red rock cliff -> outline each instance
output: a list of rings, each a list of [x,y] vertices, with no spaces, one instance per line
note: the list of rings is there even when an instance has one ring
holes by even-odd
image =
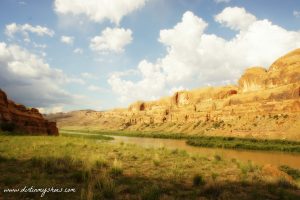
[[[17,104],[12,101],[8,100],[7,96],[4,91],[0,90],[0,124],[2,129],[6,129],[10,131],[20,132],[30,134],[56,135],[60,134],[59,133],[55,122],[50,122],[44,119],[41,113],[39,113],[38,109],[32,108],[29,109],[22,105]]]

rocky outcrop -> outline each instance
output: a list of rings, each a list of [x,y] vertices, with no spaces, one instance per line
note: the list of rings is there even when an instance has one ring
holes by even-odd
[[[246,70],[239,80],[237,86],[211,87],[204,88],[187,91],[178,91],[173,96],[154,101],[141,101],[131,104],[128,109],[119,109],[102,112],[88,111],[76,111],[58,116],[52,116],[53,119],[57,119],[58,126],[65,128],[71,128],[75,125],[85,129],[90,128],[106,130],[150,131],[195,134],[220,135],[269,138],[283,138],[300,139],[300,96],[300,48],[280,58],[271,65],[268,70],[262,67],[253,67]]]
[[[239,86],[242,92],[250,92],[257,91],[265,89],[274,88],[288,84],[299,83],[300,77],[300,48],[282,57],[277,60],[270,66],[269,70],[267,70],[262,67],[254,67],[246,70],[245,74],[240,78],[239,82]]]
[[[239,86],[242,92],[251,92],[261,90],[266,88],[267,72],[267,70],[262,67],[254,67],[247,69],[240,79],[239,80]]]
[[[44,119],[44,117],[40,114],[38,110],[34,108],[27,108],[23,105],[17,104],[10,100],[8,100],[7,96],[4,91],[0,90],[0,121],[1,129],[5,131],[12,131],[21,133],[32,134],[55,135],[59,134],[58,130],[56,126],[56,122],[50,122]]]

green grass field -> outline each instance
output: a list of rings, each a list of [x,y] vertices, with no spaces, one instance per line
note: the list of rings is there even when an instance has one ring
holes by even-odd
[[[146,148],[122,143],[118,144],[110,143],[110,137],[83,137],[75,134],[66,136],[65,134],[57,137],[12,135],[0,133],[0,199],[40,199],[41,192],[33,193],[18,192],[14,193],[3,191],[8,188],[25,188],[23,187],[46,188],[52,187],[59,188],[74,188],[76,192],[69,192],[45,193],[43,199],[136,199],[243,199],[300,199],[298,170],[285,166],[280,169],[273,167],[255,165],[250,162],[244,163],[235,159],[227,160],[219,155],[208,155],[190,154],[181,150],[169,150],[165,148]]]

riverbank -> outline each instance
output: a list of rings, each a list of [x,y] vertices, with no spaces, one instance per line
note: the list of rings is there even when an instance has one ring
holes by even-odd
[[[72,137],[60,136],[56,137],[38,136],[12,136],[5,134],[0,134],[0,181],[1,195],[9,199],[39,198],[40,193],[4,193],[3,190],[9,188],[22,188],[26,186],[37,188],[55,187],[64,188],[74,188],[77,192],[63,193],[45,193],[45,199],[170,199],[178,198],[183,199],[276,199],[281,198],[296,199],[300,198],[299,177],[294,175],[294,177],[287,174],[288,172],[295,174],[295,169],[285,168],[280,169],[270,166],[261,166],[255,165],[250,162],[245,163],[235,159],[228,160],[219,155],[214,154],[205,156],[200,154],[191,154],[181,150],[169,150],[165,148],[144,148],[134,145],[122,143],[112,143],[105,139],[96,139],[80,137]]]
[[[108,131],[84,130],[61,130],[61,134],[66,133],[71,134],[72,132],[77,133],[90,133],[102,135],[113,135],[117,136],[138,137],[158,138],[167,139],[186,139],[188,144],[193,146],[208,147],[219,148],[238,149],[255,150],[272,151],[295,152],[300,153],[300,142],[291,141],[287,140],[266,140],[250,138],[223,137],[217,136],[188,135],[184,134],[172,133],[143,132]]]

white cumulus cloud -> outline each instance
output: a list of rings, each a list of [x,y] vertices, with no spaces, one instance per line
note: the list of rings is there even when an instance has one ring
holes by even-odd
[[[101,53],[105,53],[109,52],[120,53],[124,51],[124,47],[132,42],[132,32],[130,29],[118,28],[107,28],[102,31],[102,32],[100,36],[96,36],[90,40],[90,48],[94,51]]]
[[[148,62],[144,60],[139,63],[138,68],[138,72],[140,72],[142,79],[137,82],[133,82],[123,77],[125,77],[134,73],[129,70],[128,73],[114,73],[109,77],[108,82],[111,86],[113,91],[120,95],[120,102],[127,103],[133,100],[145,100],[143,99],[153,100],[159,97],[164,94],[164,90],[166,82],[164,75],[162,74],[159,66]]]
[[[66,44],[71,45],[74,43],[74,37],[70,36],[61,36],[60,41],[61,39],[61,42]]]
[[[119,23],[123,17],[144,6],[147,0],[55,0],[54,5],[55,11],[60,14],[84,15],[90,20],[96,22],[101,22],[106,19],[116,24],[120,24]]]
[[[116,72],[109,77],[108,82],[111,86],[113,91],[118,95],[120,100],[126,103],[139,99],[148,100],[158,96],[166,95],[174,88],[194,88],[209,85],[221,85],[235,83],[245,69],[250,66],[258,65],[268,67],[274,60],[288,52],[300,46],[300,32],[286,30],[266,19],[260,20],[243,8],[231,7],[224,9],[221,13],[217,15],[216,20],[221,23],[225,23],[229,28],[237,30],[236,35],[231,39],[227,39],[211,34],[205,32],[207,24],[204,20],[190,12],[186,12],[183,16],[180,22],[170,29],[160,31],[159,41],[166,46],[167,52],[165,56],[159,58],[154,62],[142,60],[134,71],[140,75],[139,79],[129,79],[123,76],[127,72]],[[233,14],[228,17],[229,10],[233,10]],[[245,21],[238,21],[244,19]]]
[[[53,37],[55,33],[54,31],[46,27],[37,25],[38,26],[33,26],[29,24],[20,24],[12,23],[5,26],[5,33],[8,37],[13,38],[16,33],[20,33],[24,38],[25,41],[29,42],[30,40],[29,33],[33,33],[39,36],[48,36]]]
[[[243,30],[247,28],[253,23],[256,21],[256,17],[253,15],[247,12],[244,8],[234,7],[226,7],[222,12],[215,16],[215,20],[220,23],[234,30]]]

